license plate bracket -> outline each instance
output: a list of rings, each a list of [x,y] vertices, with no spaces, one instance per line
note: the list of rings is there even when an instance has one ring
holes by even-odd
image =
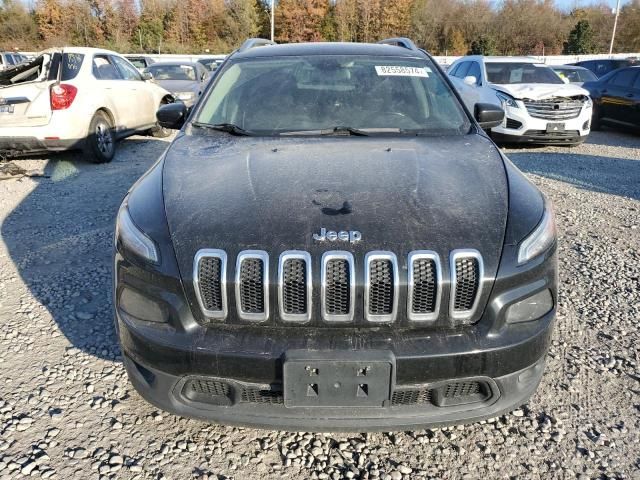
[[[394,372],[394,358],[389,352],[375,352],[341,356],[328,351],[323,355],[302,352],[293,354],[288,354],[283,366],[284,403],[286,407],[383,407],[389,404]]]
[[[553,122],[551,123],[547,123],[546,132],[549,133],[553,133],[564,132],[565,130],[565,124],[563,123],[559,123]]]
[[[0,105],[0,113],[9,114],[15,113],[14,112],[14,105],[12,104],[3,104],[5,105]]]

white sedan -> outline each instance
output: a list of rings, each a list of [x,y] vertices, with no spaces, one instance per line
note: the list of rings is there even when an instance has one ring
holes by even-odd
[[[159,137],[167,137],[172,131],[158,127],[155,115],[160,105],[174,101],[169,92],[145,78],[121,55],[107,50],[88,48],[69,48],[45,50],[31,61],[0,73],[0,155],[9,156],[84,148],[88,160],[98,163],[107,162],[114,157],[117,140],[136,133],[146,133]]]

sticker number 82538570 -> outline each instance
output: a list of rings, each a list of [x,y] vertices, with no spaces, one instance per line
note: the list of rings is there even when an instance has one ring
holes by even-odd
[[[376,71],[378,76],[399,76],[422,77],[429,77],[428,73],[431,70],[427,67],[398,66],[375,66]]]

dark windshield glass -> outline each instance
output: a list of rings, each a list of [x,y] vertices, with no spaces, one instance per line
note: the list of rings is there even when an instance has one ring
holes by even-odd
[[[194,68],[189,65],[177,65],[151,65],[148,69],[156,80],[189,80],[194,81],[196,78],[196,73]]]
[[[496,84],[521,84],[532,83],[563,84],[562,80],[550,67],[543,65],[529,63],[507,62],[488,62],[486,65],[487,77],[490,82]]]
[[[233,124],[250,131],[271,134],[322,130],[344,127],[366,131],[391,134],[412,131],[428,134],[450,134],[467,132],[470,125],[457,100],[430,61],[389,57],[341,56],[318,56],[303,57],[272,57],[239,61],[226,68],[218,78],[197,117],[197,122],[205,124]]]

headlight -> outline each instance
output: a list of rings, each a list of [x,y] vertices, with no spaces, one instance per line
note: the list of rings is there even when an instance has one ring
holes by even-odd
[[[139,229],[134,223],[130,215],[126,204],[119,210],[116,226],[116,241],[120,241],[125,248],[148,261],[157,264],[159,261],[159,256],[154,242]]]
[[[187,100],[191,100],[195,98],[195,93],[193,92],[178,92],[176,95],[179,100],[183,100],[183,101]]]
[[[503,108],[507,106],[514,108],[519,108],[519,106],[514,98],[507,94],[497,91],[496,90],[496,94],[500,100],[502,104]]]
[[[590,96],[587,96],[584,102],[584,107],[586,108],[590,108],[593,106],[593,102]]]
[[[544,252],[553,245],[556,239],[556,232],[555,219],[551,203],[545,202],[545,210],[542,219],[535,229],[521,244],[518,251],[518,264],[522,264],[527,262]]]

